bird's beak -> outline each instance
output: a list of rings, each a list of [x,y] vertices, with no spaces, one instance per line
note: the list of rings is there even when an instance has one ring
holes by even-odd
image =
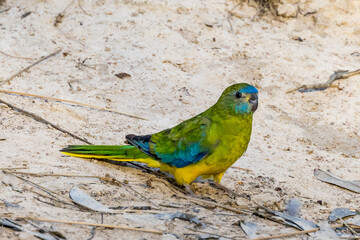
[[[258,106],[258,98],[257,94],[253,94],[249,100],[249,102],[252,106],[251,110],[254,112],[257,110]]]

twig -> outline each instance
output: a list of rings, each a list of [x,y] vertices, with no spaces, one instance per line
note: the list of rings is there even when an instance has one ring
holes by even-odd
[[[47,124],[56,129],[59,131],[60,131],[71,136],[72,137],[77,139],[83,142],[91,145],[91,143],[85,139],[82,138],[58,126],[35,114],[19,108],[15,106],[0,99],[0,103],[2,103],[6,105],[10,108],[26,116],[30,117],[35,120],[42,123]]]
[[[2,10],[0,10],[0,13],[6,12],[10,10],[11,8],[12,7],[7,7],[9,8],[6,8]]]
[[[0,168],[0,170],[11,170],[16,169],[14,170],[19,169],[28,169],[28,167],[2,167],[4,168]]]
[[[239,169],[239,170],[252,171],[251,169],[248,169],[235,166],[230,167],[232,168]],[[0,89],[0,91],[1,91],[1,90]]]
[[[12,58],[17,58],[22,59],[33,60],[37,58],[30,57],[26,57],[14,56],[9,54],[2,51],[0,51],[0,53]]]
[[[190,230],[196,232],[198,232],[210,235],[215,236],[222,238],[229,239],[237,239],[239,238],[234,238],[223,235],[212,233],[204,231],[198,229],[188,228]]]
[[[254,240],[263,240],[274,239],[288,237],[292,236],[301,235],[303,234],[315,232],[320,230],[319,228],[316,228],[312,229],[301,231],[289,233],[276,235],[266,237],[262,237],[251,239]]]
[[[83,175],[75,175],[61,174],[57,174],[37,173],[23,172],[15,171],[6,171],[9,173],[16,174],[14,173],[28,175],[38,177],[50,176],[57,177],[72,177],[91,178],[97,178],[103,181],[110,182],[115,179],[108,177],[95,176]],[[159,209],[157,205],[134,189],[129,186],[125,185],[128,188],[140,196],[143,200],[147,201],[151,204],[155,206],[155,209]],[[130,209],[126,209],[116,213],[133,212],[138,212],[143,211],[145,210]],[[149,211],[145,211],[148,213],[152,213],[156,214],[161,213],[163,212]],[[1,171],[1,167],[0,169]]]
[[[229,11],[228,12],[227,20],[230,26],[231,33],[233,33],[233,27],[230,20],[233,15],[234,15],[233,10],[239,6],[240,6],[242,2],[241,2],[237,4]]]
[[[86,15],[91,16],[91,15],[84,10],[81,4],[81,0],[78,0],[78,3],[80,8]]]
[[[15,77],[19,75],[25,71],[36,65],[45,60],[54,56],[58,54],[62,49],[60,49],[46,56],[41,58],[35,62],[24,68],[7,79],[5,80],[1,83],[0,82],[0,86],[10,81]]]
[[[99,228],[95,226],[93,227],[92,228],[90,234],[91,234],[89,238],[86,240],[91,240],[95,237],[96,231],[97,228]]]
[[[92,223],[82,222],[70,221],[51,219],[36,218],[30,217],[15,217],[18,219],[24,219],[36,221],[49,222],[59,223],[70,224],[78,225],[95,226],[99,227],[112,228],[126,230],[130,230],[134,231],[151,233],[158,234],[163,234],[163,232],[158,230],[145,229],[128,227],[124,226],[112,225],[102,224]]]
[[[42,186],[31,181],[16,175],[11,172],[3,170],[3,172],[14,176],[27,183],[47,193],[50,197],[47,197],[50,199],[64,204],[74,206],[78,208],[78,206],[73,204],[73,202],[68,199],[62,195],[61,195],[46,188]],[[46,198],[46,196],[39,193],[36,193],[45,198]],[[57,198],[61,198],[64,200],[59,199]]]
[[[89,178],[97,178],[101,180],[107,180],[107,177],[96,176],[84,175],[80,175],[62,174],[56,174],[38,173],[22,172],[16,171],[7,171],[10,173],[15,173],[28,175],[41,177],[46,176],[63,177],[72,177]],[[2,170],[1,167],[0,170]],[[4,169],[9,169],[7,168],[6,168]]]
[[[69,200],[65,197],[54,192],[42,186],[31,181],[21,177],[9,171],[3,170],[2,170],[5,174],[9,174],[16,177],[17,178],[45,192],[50,196],[53,198],[48,197],[52,200],[55,200],[61,203],[73,206],[76,206]],[[63,198],[63,200],[57,199],[57,198]],[[39,194],[40,196],[43,194],[36,193]],[[56,195],[58,196],[55,196]]]
[[[357,232],[353,229],[341,218],[340,219],[341,221],[352,233],[353,234],[357,236],[358,236]]]
[[[315,232],[320,230],[319,228],[316,228],[312,229],[306,230],[290,233],[282,234],[265,237],[261,237],[253,239],[251,240],[263,240],[274,239],[287,237],[299,235],[309,233]],[[341,224],[336,225],[330,227],[334,228],[333,229],[342,227],[345,225]],[[356,236],[355,237],[351,237],[351,239],[359,239],[360,237]],[[355,228],[358,226],[353,226],[353,225],[350,227]],[[344,237],[339,237],[342,238]]]
[[[54,197],[55,194],[56,196],[56,193],[43,187],[38,184],[35,183],[31,181],[16,175],[16,174],[13,173],[9,171],[3,170],[2,170],[5,174],[9,174],[16,177],[17,178],[18,178],[23,181],[45,192],[51,196]]]
[[[249,209],[240,209],[223,205],[218,203],[212,202],[206,200],[200,199],[195,198],[186,196],[179,196],[181,197],[189,200],[195,203],[200,203],[212,205],[218,207],[235,212],[241,214],[254,214],[252,213],[254,212]]]
[[[77,102],[69,100],[62,99],[44,96],[26,93],[17,92],[4,90],[0,90],[0,93],[11,94],[17,95],[24,96],[39,98],[43,99],[56,101],[61,102],[70,103],[70,104],[82,106],[100,110],[104,111],[111,112],[126,116],[143,120],[147,120],[147,119],[139,117],[129,114],[106,108],[98,107],[91,105]]]
[[[151,204],[152,206],[153,204],[153,208],[157,210],[159,209],[159,206],[148,198],[146,197],[142,194],[134,189],[129,185],[124,185],[125,187],[129,189],[135,193],[141,197],[139,198],[143,198],[141,199]]]
[[[60,23],[62,23],[64,16],[65,18],[65,13],[70,6],[74,3],[74,0],[72,0],[64,9],[64,10],[57,15],[54,22],[54,26],[57,27],[58,27]]]
[[[230,18],[231,20],[231,16],[230,14],[227,18],[227,20],[230,26],[231,33],[233,33],[233,29],[232,24]]]
[[[291,93],[295,91],[303,92],[318,91],[324,90],[330,87],[334,81],[341,79],[346,79],[350,77],[355,75],[360,74],[360,69],[358,69],[354,71],[342,70],[338,70],[336,71],[330,76],[328,81],[324,83],[311,84],[307,85],[303,85],[295,89],[287,91],[286,93]]]

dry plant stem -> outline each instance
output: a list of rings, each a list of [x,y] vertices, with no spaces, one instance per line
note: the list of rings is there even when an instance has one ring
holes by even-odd
[[[248,169],[235,166],[230,167],[233,168],[246,171],[253,171],[250,169]],[[1,90],[0,89],[0,91],[1,91]]]
[[[16,175],[11,172],[4,170],[3,171],[4,173],[9,174],[16,177],[25,182],[45,192],[49,195],[54,198],[62,198],[63,200],[56,199],[57,201],[65,203],[70,205],[75,206],[72,201],[71,201],[65,197],[44,187],[31,181]]]
[[[303,85],[297,88],[286,92],[286,93],[290,93],[296,91],[303,91],[320,90],[324,90],[330,87],[334,81],[341,79],[346,79],[350,77],[355,75],[360,74],[360,69],[358,69],[354,71],[342,70],[338,70],[333,73],[330,77],[328,81],[324,83],[313,84],[307,85]]]
[[[214,181],[214,184],[220,189],[229,195],[229,196],[240,197],[246,198],[246,195],[244,194],[239,194],[223,185],[220,183],[216,181]]]
[[[318,228],[313,229],[307,230],[296,232],[284,234],[281,234],[272,236],[256,238],[252,239],[253,240],[262,240],[275,239],[289,237],[298,235],[302,235],[303,234],[315,232],[321,230]]]
[[[178,192],[180,192],[184,194],[187,194],[187,192],[176,185],[164,179],[159,178],[156,180],[158,180],[164,184],[165,186],[169,187],[169,188],[174,194],[178,194]]]
[[[50,97],[42,96],[33,94],[16,92],[12,91],[2,90],[0,90],[0,93],[10,94],[14,94],[16,95],[32,97],[55,101],[69,103],[75,105],[92,108],[104,111],[111,112],[126,116],[134,118],[144,120],[148,120],[146,119],[132,115],[125,113],[113,110],[106,108],[98,107],[91,105],[77,102],[68,100]]]
[[[88,178],[97,178],[104,181],[104,180],[108,179],[106,177],[96,176],[81,175],[57,174],[38,173],[23,172],[15,171],[14,171],[9,171],[7,172],[13,173],[29,175],[33,176],[42,177],[46,176],[63,177],[71,177]],[[4,168],[5,170],[10,168]],[[2,170],[1,167],[0,170]]]
[[[206,204],[218,207],[235,212],[241,214],[246,214],[250,215],[253,214],[253,211],[249,209],[240,209],[227,206],[217,203],[212,202],[205,200],[191,197],[185,196],[179,196],[181,197],[189,200],[195,203],[199,203]]]
[[[92,228],[90,232],[91,236],[86,240],[91,240],[95,237],[96,231],[97,228],[99,228],[95,226],[93,227]]]
[[[0,170],[14,170],[15,168],[15,170],[18,169],[28,169],[28,167],[2,167],[4,168],[0,168]],[[13,171],[9,171],[11,172]]]
[[[11,8],[12,7],[7,7],[9,8],[6,8],[2,10],[0,10],[0,13],[6,12],[10,10]]]
[[[17,178],[47,193],[47,194],[52,197],[49,199],[54,198],[51,200],[54,200],[64,204],[75,206],[71,201],[61,195],[58,194],[42,186],[31,181],[16,175],[11,172],[5,170],[1,170],[6,174],[9,174],[16,177]],[[57,199],[60,198],[58,197],[63,198],[63,200]],[[39,195],[41,195],[40,193]],[[58,196],[55,196],[56,195]]]
[[[227,20],[230,26],[230,30],[232,34],[233,32],[233,28],[230,18],[231,20],[230,16],[231,18],[230,14],[227,18]]]
[[[140,196],[141,199],[147,202],[151,205],[152,205],[154,209],[158,210],[159,208],[160,207],[148,198],[146,197],[142,194],[134,189],[129,185],[124,185],[125,187],[129,189],[136,194]]]
[[[83,12],[85,14],[89,16],[92,16],[86,12],[83,8],[81,2],[81,0],[78,0],[78,3],[80,8]]]
[[[58,126],[35,114],[19,108],[15,106],[0,99],[0,103],[2,103],[6,105],[10,108],[26,116],[30,117],[35,120],[42,123],[47,124],[56,129],[59,131],[60,131],[71,136],[72,137],[77,139],[83,142],[91,145],[92,144],[85,139],[84,139]]]
[[[37,58],[28,57],[26,57],[14,56],[9,54],[2,51],[0,51],[0,53],[12,58],[25,59],[29,60],[33,60]]]
[[[62,204],[64,204],[60,206],[58,203],[57,205],[53,203],[42,201],[40,199],[36,198],[38,201],[55,206],[63,208],[63,205],[71,206],[72,207],[78,209],[84,209],[79,206],[72,203],[74,202],[66,201],[65,201],[58,199],[54,196],[48,196],[40,193],[36,191],[29,190],[29,191],[38,195],[43,198],[48,199],[54,202],[56,202]]]
[[[2,170],[5,174],[9,174],[16,177],[25,182],[36,187],[37,188],[45,192],[50,195],[50,196],[55,197],[56,193],[52,192],[52,191],[45,188],[31,181],[16,175],[9,171],[3,170]]]
[[[7,79],[5,80],[1,83],[0,82],[0,86],[10,81],[14,78],[22,73],[27,70],[43,61],[52,57],[58,54],[62,49],[60,49],[56,51],[44,57],[43,57],[35,62],[24,68]]]
[[[28,217],[17,217],[17,219],[24,219],[36,221],[48,222],[61,223],[68,224],[79,225],[94,226],[99,227],[112,228],[125,230],[129,230],[134,231],[151,233],[158,234],[163,234],[163,232],[158,230],[144,229],[128,227],[115,225],[100,224],[83,222],[70,221],[51,219],[36,218]]]
[[[39,177],[49,176],[58,177],[71,177],[90,178],[96,178],[101,180],[104,181],[109,180],[105,177],[97,176],[77,175],[58,174],[52,174],[32,173],[26,172],[12,171],[8,171],[6,172],[13,173],[21,174]],[[159,209],[157,205],[137,191],[131,187],[126,185],[124,186],[128,188],[137,194],[145,201],[146,201],[152,205],[155,206],[155,209]],[[128,210],[126,211],[120,211],[123,212],[136,212],[140,210]],[[149,211],[145,211],[148,213],[149,213]],[[0,170],[2,170],[1,167]],[[9,168],[4,168],[7,169]],[[156,212],[159,213],[161,212]]]
[[[233,33],[233,27],[231,23],[231,17],[234,15],[233,10],[242,4],[241,3],[241,2],[237,4],[229,11],[228,10],[228,14],[227,21],[229,22],[231,33]]]
[[[303,234],[315,232],[320,230],[319,228],[316,228],[312,229],[301,231],[291,233],[275,235],[266,237],[261,237],[253,239],[251,240],[262,240],[275,239],[289,237]],[[345,226],[343,224],[340,224],[332,226],[332,228],[337,228]],[[349,239],[359,239],[360,237],[352,237]],[[352,226],[352,228],[355,228],[357,226]],[[339,237],[342,238],[344,237]]]
[[[66,11],[67,11],[69,7],[73,4],[75,0],[72,0],[64,9],[61,13],[58,13],[64,16]]]
[[[341,221],[352,233],[353,234],[357,236],[358,235],[356,231],[353,230],[355,229],[352,229],[341,217],[340,219]]]
[[[227,239],[237,239],[239,238],[235,238],[229,237],[224,235],[216,234],[209,232],[204,231],[196,229],[188,228],[190,230],[196,232],[198,232],[206,234],[215,236]]]

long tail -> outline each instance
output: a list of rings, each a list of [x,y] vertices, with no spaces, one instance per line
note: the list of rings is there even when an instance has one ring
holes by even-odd
[[[162,166],[161,162],[150,156],[144,153],[135,147],[130,145],[121,145],[123,146],[115,145],[71,145],[59,150],[63,153],[74,157],[85,158],[107,159],[117,161],[135,161],[144,163],[151,167],[158,168]]]

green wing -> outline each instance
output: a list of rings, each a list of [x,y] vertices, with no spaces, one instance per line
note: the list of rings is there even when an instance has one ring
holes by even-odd
[[[180,168],[199,161],[212,152],[217,143],[212,143],[208,141],[208,133],[210,129],[211,121],[207,118],[206,118],[199,115],[182,123],[170,129],[165,130],[156,134],[152,135],[149,144],[149,149],[151,154],[154,155],[163,162],[168,163],[176,167]]]
[[[163,162],[174,166],[180,168],[184,167],[190,164],[198,162],[211,152],[216,146],[218,142],[210,142],[208,136],[210,129],[211,121],[207,118],[199,115],[186,121],[185,121],[174,127],[152,135],[147,135],[141,136],[131,135],[125,136],[129,143],[135,146],[145,153]]]

